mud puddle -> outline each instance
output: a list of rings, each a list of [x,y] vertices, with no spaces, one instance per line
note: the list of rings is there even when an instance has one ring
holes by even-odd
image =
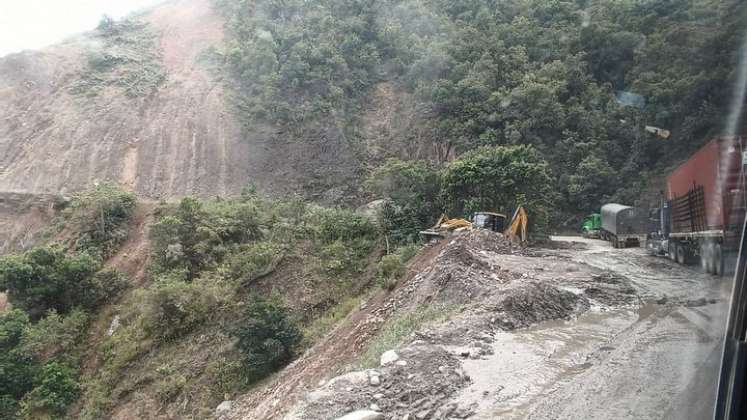
[[[596,351],[608,351],[613,349],[609,345],[617,335],[631,326],[654,313],[655,305],[651,304],[637,308],[619,309],[607,311],[589,311],[570,321],[557,320],[545,322],[524,330],[497,333],[492,344],[493,354],[481,359],[466,359],[462,366],[473,382],[459,396],[460,404],[474,404],[480,414],[474,418],[490,419],[494,418],[509,419],[525,418],[532,407],[545,396],[552,393],[558,385],[594,365],[589,356]]]

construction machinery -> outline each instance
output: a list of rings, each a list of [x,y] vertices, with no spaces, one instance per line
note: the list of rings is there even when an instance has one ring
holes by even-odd
[[[504,234],[513,241],[517,241],[523,244],[528,240],[528,216],[523,206],[519,206],[516,210],[507,229],[505,230]]]
[[[431,228],[420,232],[422,239],[426,242],[433,240],[439,240],[448,237],[452,232],[463,229],[470,229],[477,228],[490,230],[496,232],[502,233],[513,240],[525,243],[527,239],[528,216],[524,208],[520,206],[515,212],[510,222],[506,226],[506,217],[504,214],[491,212],[479,212],[475,213],[471,221],[466,219],[458,218],[450,219],[445,214],[440,217],[435,225]]]
[[[447,215],[443,214],[438,220],[434,226],[426,230],[420,232],[420,235],[424,242],[429,242],[432,240],[439,240],[447,237],[455,230],[463,228],[471,228],[474,224],[467,219],[458,218],[450,219]]]

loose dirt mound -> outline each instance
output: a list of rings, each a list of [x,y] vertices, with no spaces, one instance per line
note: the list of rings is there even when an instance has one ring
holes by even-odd
[[[425,418],[437,413],[436,418],[464,418],[471,414],[469,408],[460,407],[456,404],[441,404],[442,401],[452,396],[470,380],[460,368],[460,361],[455,355],[441,348],[429,346],[416,345],[401,350],[398,354],[399,360],[378,369],[352,373],[336,378],[326,385],[309,395],[307,404],[302,413],[289,415],[293,420],[308,420],[331,419],[343,416],[352,410],[372,408],[386,412],[386,419],[401,419],[413,412],[417,412],[416,418]]]

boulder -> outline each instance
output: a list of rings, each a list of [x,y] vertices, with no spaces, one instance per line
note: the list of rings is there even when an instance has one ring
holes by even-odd
[[[335,420],[383,420],[384,418],[383,414],[375,411],[367,410],[358,410],[345,415]]]

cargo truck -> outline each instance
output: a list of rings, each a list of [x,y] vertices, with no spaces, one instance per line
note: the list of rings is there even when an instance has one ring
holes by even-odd
[[[610,241],[615,248],[622,248],[630,246],[639,246],[644,243],[650,230],[649,216],[648,211],[638,208],[614,203],[606,204],[601,207],[601,234],[603,239]]]
[[[747,161],[746,144],[742,137],[722,137],[711,140],[689,159],[670,174],[666,182],[666,200],[661,207],[660,216],[662,227],[656,235],[660,240],[659,249],[665,249],[670,258],[681,264],[685,264],[699,260],[704,270],[709,273],[722,275],[736,255],[741,237],[745,214],[745,180],[744,165]]]

